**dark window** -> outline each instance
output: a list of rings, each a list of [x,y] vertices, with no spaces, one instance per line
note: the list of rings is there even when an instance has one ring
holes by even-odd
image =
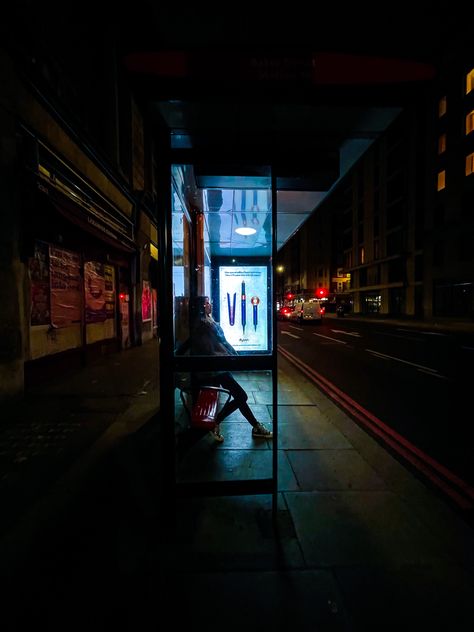
[[[443,241],[439,241],[434,244],[433,251],[433,265],[434,265],[438,266],[443,264],[444,262],[444,252],[445,248],[444,243]]]
[[[466,283],[453,283],[443,285],[435,285],[434,290],[434,302],[433,309],[434,315],[447,316],[455,316],[469,318],[474,317],[474,283],[470,282]]]
[[[423,255],[416,255],[415,258],[415,266],[414,275],[415,281],[422,281],[423,279],[423,272],[424,268],[423,263]]]
[[[443,204],[437,204],[434,210],[433,219],[435,229],[444,226],[445,220],[445,208]]]
[[[374,240],[374,259],[379,259],[380,257],[380,244],[379,239],[375,239],[377,240]]]
[[[404,219],[405,203],[403,199],[401,199],[387,207],[386,216],[386,225],[388,230],[395,227],[403,224]]]
[[[343,249],[345,250],[351,247],[352,247],[352,231],[348,231],[344,233],[343,238]]]
[[[462,234],[460,237],[459,250],[459,261],[464,262],[472,262],[474,259],[474,234],[473,231]]]
[[[402,249],[402,231],[398,230],[391,233],[387,236],[386,247],[386,251],[387,256],[391,256],[396,255],[401,253]]]
[[[404,196],[405,192],[405,175],[403,171],[398,171],[387,183],[387,205],[400,198]]]
[[[388,265],[388,282],[390,283],[399,282],[404,280],[404,262],[400,259],[396,259],[389,262]]]
[[[390,288],[389,293],[389,310],[392,315],[400,315],[404,313],[405,309],[405,290],[402,288]]]

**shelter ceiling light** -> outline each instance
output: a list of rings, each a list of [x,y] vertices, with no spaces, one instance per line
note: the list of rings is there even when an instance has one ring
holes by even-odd
[[[244,236],[252,235],[256,233],[256,229],[251,227],[239,227],[235,229],[235,232],[240,235],[246,235]]]

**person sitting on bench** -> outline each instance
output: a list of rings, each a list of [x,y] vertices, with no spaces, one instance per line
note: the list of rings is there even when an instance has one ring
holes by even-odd
[[[212,306],[207,295],[196,298],[196,303],[191,305],[193,318],[190,338],[180,345],[176,351],[177,355],[182,355],[189,350],[192,355],[239,355],[233,347],[226,339],[222,327],[212,318]],[[220,424],[223,420],[238,409],[252,427],[252,436],[256,438],[264,438],[269,439],[273,436],[272,432],[257,420],[247,403],[248,395],[242,387],[228,371],[211,372],[196,375],[198,384],[210,386],[220,386],[230,392],[231,398],[223,407],[216,417],[216,425]],[[220,433],[216,435],[216,440],[223,442],[223,437]]]

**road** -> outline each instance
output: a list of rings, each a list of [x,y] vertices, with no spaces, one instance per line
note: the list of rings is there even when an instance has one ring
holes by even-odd
[[[308,365],[405,439],[474,488],[474,461],[472,457],[473,423],[472,365],[474,360],[474,337],[468,334],[452,333],[414,329],[407,326],[327,317],[322,324],[299,324],[291,322],[278,322],[278,343],[280,347]]]

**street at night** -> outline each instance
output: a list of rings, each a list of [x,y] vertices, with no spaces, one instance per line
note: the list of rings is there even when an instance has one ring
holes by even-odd
[[[418,328],[400,322],[391,324],[354,318],[341,319],[327,316],[321,325],[280,322],[278,326],[280,346],[307,364],[368,411],[397,432],[409,442],[446,467],[470,485],[474,486],[474,467],[472,457],[473,427],[469,411],[472,405],[472,393],[469,385],[474,351],[474,337],[472,333],[456,331],[441,331],[428,327]]]

